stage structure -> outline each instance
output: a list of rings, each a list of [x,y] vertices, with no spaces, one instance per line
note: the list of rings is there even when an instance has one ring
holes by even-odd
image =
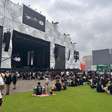
[[[15,4],[9,0],[0,0],[0,62],[1,68],[30,68],[47,69],[51,68],[56,69],[71,69],[75,68],[76,61],[74,58],[74,53],[75,49],[73,44],[72,44],[70,35],[61,33],[58,29],[58,25],[56,21],[51,23],[47,20],[45,16],[39,13],[25,5],[21,6],[17,4]]]

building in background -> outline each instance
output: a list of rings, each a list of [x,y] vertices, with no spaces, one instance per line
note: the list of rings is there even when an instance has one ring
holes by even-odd
[[[101,72],[110,71],[112,68],[112,49],[102,49],[100,50],[94,50],[92,51],[92,55],[93,65],[96,66],[96,70]]]
[[[58,29],[58,22],[54,22],[50,23],[46,18],[45,16],[39,13],[25,5],[21,6],[17,4],[15,4],[9,0],[0,0],[0,42],[2,42],[2,46],[0,46],[0,58],[1,68],[23,68],[27,67],[36,68],[43,68],[66,69],[71,68],[71,69],[75,68],[75,65],[76,61],[74,58],[74,53],[75,49],[73,43],[72,44],[70,35],[61,33]]]

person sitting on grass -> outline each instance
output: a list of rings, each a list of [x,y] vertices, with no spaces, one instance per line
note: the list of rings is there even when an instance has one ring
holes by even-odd
[[[111,94],[112,96],[112,81],[111,81],[109,86],[108,87],[109,94]]]
[[[46,81],[44,86],[41,86],[41,83],[39,81],[37,87],[36,86],[33,90],[33,96],[45,96],[56,95],[54,94],[53,93],[53,92],[48,83]]]
[[[71,87],[75,87],[76,81],[75,82],[75,78],[74,76],[71,80]]]
[[[45,86],[44,84],[45,90],[45,94],[51,95],[50,94],[50,87],[48,82],[45,82]]]
[[[62,84],[61,82],[62,90],[66,90],[67,88],[67,86],[64,79],[61,80]]]
[[[45,86],[44,84],[45,89],[46,93],[45,91],[46,95],[51,96],[49,95],[54,95],[54,87],[55,89],[54,85],[55,87],[54,81],[50,81],[50,84],[49,82],[45,82]]]
[[[101,80],[97,82],[97,84],[96,88],[97,92],[105,92],[104,87]]]
[[[38,84],[36,88],[36,92],[35,90],[36,94],[37,95],[42,95],[42,87],[40,82],[38,82]]]
[[[56,87],[56,91],[61,91],[62,87],[61,88],[61,84],[60,82],[57,78],[55,86]]]
[[[95,88],[96,88],[97,83],[97,79],[96,78],[92,78],[90,85],[90,87],[94,89]]]

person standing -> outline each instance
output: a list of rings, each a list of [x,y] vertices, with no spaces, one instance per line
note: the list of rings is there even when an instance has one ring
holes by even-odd
[[[8,72],[6,72],[4,80],[5,80],[6,90],[6,95],[9,95],[10,91],[11,78],[11,74]]]
[[[12,88],[15,89],[16,89],[17,77],[16,73],[13,73],[12,76],[12,82],[14,87]]]
[[[3,99],[2,95],[2,91],[4,88],[4,82],[1,72],[0,75],[0,108],[2,105]]]

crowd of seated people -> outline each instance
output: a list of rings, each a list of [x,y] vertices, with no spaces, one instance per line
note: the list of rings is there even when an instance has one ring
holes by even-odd
[[[78,71],[77,73],[74,71],[40,71],[35,72],[31,71],[30,72],[28,71],[13,71],[11,72],[7,71],[3,71],[5,72],[0,72],[0,105],[2,104],[3,98],[2,98],[4,86],[5,85],[6,92],[5,95],[9,95],[10,91],[10,86],[12,82],[13,84],[13,89],[16,89],[16,86],[17,80],[38,80],[38,82],[36,86],[33,90],[33,96],[47,96],[54,95],[55,91],[61,92],[59,91],[65,90],[69,87],[77,87],[86,84],[86,83],[90,85],[91,88],[96,89],[97,92],[100,93],[105,92],[111,95],[112,95],[112,75],[104,73],[105,74],[101,75],[95,72],[87,72],[89,73],[81,72],[79,73]],[[44,80],[44,84],[40,82],[42,81],[40,80]]]
[[[4,82],[6,86],[6,95],[8,95],[10,91],[10,84],[13,83],[14,87],[14,89],[16,89],[16,85],[17,79],[20,80],[45,80],[45,84],[38,83],[34,90],[36,95],[41,94],[46,94],[50,95],[53,94],[54,91],[57,91],[66,90],[68,86],[75,87],[82,85],[86,84],[84,83],[89,83],[91,88],[95,88],[97,92],[106,92],[110,94],[112,94],[112,76],[108,74],[106,74],[100,75],[95,72],[87,72],[89,73],[81,72],[80,73],[73,71],[36,71],[38,72],[32,71],[17,71],[9,72],[5,71],[7,72],[2,72],[0,73],[4,80]],[[39,94],[38,89],[42,91]],[[37,88],[39,87],[43,88],[41,89]]]
[[[101,93],[104,92],[105,92],[112,95],[112,75],[108,74],[105,73],[101,75],[96,73],[92,74],[89,75],[90,86],[91,88],[95,88],[97,92]]]
[[[73,72],[55,72],[54,74],[52,73],[53,74],[49,73],[49,74],[45,76],[45,84],[43,85],[41,85],[40,81],[38,84],[34,89],[34,95],[45,95],[43,94],[51,95],[55,92],[53,91],[57,91],[66,90],[68,86],[74,87],[82,85],[86,82],[87,82],[86,76],[87,75],[83,73],[81,74],[77,74]],[[42,92],[39,92],[40,91]]]
[[[49,80],[45,81],[46,82],[42,85],[39,81],[37,84],[37,85],[33,90],[33,96],[42,96],[40,95],[44,96],[47,96],[54,95],[54,91],[58,91],[65,90],[67,88],[65,82],[64,81],[62,82],[58,79],[54,80],[51,80],[53,81]]]

